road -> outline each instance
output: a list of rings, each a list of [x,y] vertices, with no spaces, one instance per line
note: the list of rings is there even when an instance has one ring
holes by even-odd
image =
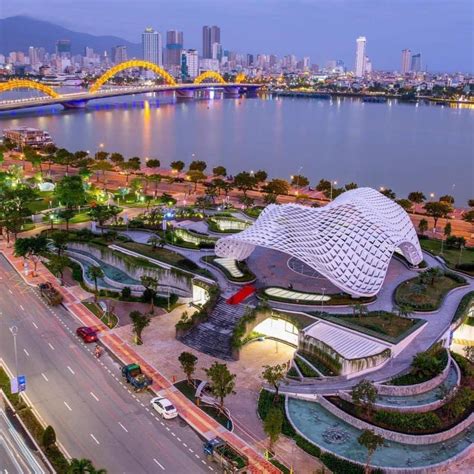
[[[91,348],[81,342],[75,335],[75,328],[79,325],[71,314],[61,307],[52,309],[46,306],[33,288],[27,286],[2,255],[0,261],[0,356],[11,371],[15,373],[15,363],[13,337],[8,328],[17,325],[18,372],[27,377],[27,396],[44,421],[55,428],[58,440],[71,457],[91,459],[97,468],[105,468],[111,473],[155,473],[163,471],[173,473],[192,473],[217,471],[216,465],[210,466],[202,454],[202,442],[195,432],[179,419],[161,420],[149,407],[151,394],[135,394],[120,380],[120,365],[107,354],[98,360],[93,356]]]

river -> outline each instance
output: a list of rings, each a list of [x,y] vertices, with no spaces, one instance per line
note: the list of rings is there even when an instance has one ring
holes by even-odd
[[[415,190],[421,190],[427,195],[454,194],[457,206],[464,207],[467,199],[474,198],[474,111],[445,106],[404,104],[393,100],[383,103],[365,103],[357,99],[278,98],[270,96],[255,98],[198,100],[174,103],[173,98],[150,94],[145,96],[123,97],[90,103],[86,110],[66,111],[59,107],[41,108],[0,114],[0,129],[21,126],[31,126],[49,131],[57,145],[74,151],[81,149],[96,152],[102,142],[106,151],[119,151],[127,157],[135,156],[159,158],[164,166],[175,160],[182,160],[187,163],[194,159],[206,160],[209,168],[222,163],[232,175],[243,170],[266,169],[271,177],[289,178],[291,174],[301,174],[309,177],[313,186],[321,178],[337,181],[338,186],[353,181],[360,185],[392,188],[400,198]]]

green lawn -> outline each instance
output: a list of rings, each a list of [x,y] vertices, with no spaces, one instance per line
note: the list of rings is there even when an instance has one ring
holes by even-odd
[[[451,289],[464,285],[449,276],[442,276],[425,285],[420,285],[418,277],[401,283],[395,290],[395,302],[399,305],[410,305],[414,310],[429,311],[436,310],[440,305],[444,297]]]
[[[370,312],[368,315],[364,315],[360,317],[356,316],[338,316],[338,320],[346,321],[350,324],[375,331],[380,334],[383,334],[395,338],[403,334],[410,329],[417,321],[407,318],[400,317],[395,314],[388,312]]]
[[[90,221],[90,216],[85,212],[83,213],[81,212],[77,214],[70,220],[71,225],[72,224],[86,222]]]
[[[107,316],[103,316],[103,310],[94,302],[83,302],[82,304],[92,312],[96,316],[106,325],[111,329],[115,327],[118,323],[118,319],[116,315],[112,313]]]
[[[463,249],[462,253],[457,249],[446,249],[446,246],[443,245],[443,252],[442,256],[445,260],[448,266],[454,269],[456,265],[460,263],[465,264],[474,264],[474,248],[467,248]],[[441,240],[427,239],[421,239],[420,244],[423,250],[429,251],[431,253],[435,255],[441,255]]]

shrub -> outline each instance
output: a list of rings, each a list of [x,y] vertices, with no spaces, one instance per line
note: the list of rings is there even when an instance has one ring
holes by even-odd
[[[316,372],[315,372],[313,368],[308,365],[305,361],[300,358],[296,356],[295,355],[294,360],[299,369],[301,373],[304,377],[317,377],[320,375]]]
[[[469,315],[469,311],[471,307],[474,302],[474,290],[465,294],[461,300],[452,319],[452,323],[460,322],[461,325]]]
[[[130,298],[132,291],[130,287],[127,286],[123,288],[121,292],[121,299],[127,300],[126,299]]]
[[[247,323],[255,320],[256,316],[256,310],[248,310],[240,319],[234,328],[231,340],[232,347],[237,348],[241,347],[243,344],[243,337],[246,331],[246,325]]]
[[[71,260],[69,264],[70,269],[71,267],[72,274],[72,278],[76,281],[80,283],[84,282],[83,281],[83,272],[81,267],[78,263]]]
[[[458,365],[460,369],[462,376],[467,377],[473,376],[474,374],[474,364],[470,363],[466,358],[461,355],[457,353],[451,352],[451,355],[455,361]]]
[[[46,448],[56,443],[56,435],[54,430],[53,427],[48,425],[44,431],[42,435],[42,439],[41,442],[42,446]]]
[[[474,271],[474,263],[462,263],[460,264],[456,264],[455,268],[460,270],[470,272]]]
[[[301,436],[297,434],[295,434],[293,438],[294,438],[298,447],[299,447],[308,453],[316,457],[318,457],[321,455],[321,451],[319,447],[310,442]]]
[[[292,377],[297,377],[299,378],[300,376],[296,368],[292,366],[288,371],[287,374],[287,376]]]
[[[441,420],[434,412],[416,413],[407,413],[393,412],[382,410],[375,411],[374,421],[396,431],[408,433],[413,433],[436,430],[440,428],[441,424]]]

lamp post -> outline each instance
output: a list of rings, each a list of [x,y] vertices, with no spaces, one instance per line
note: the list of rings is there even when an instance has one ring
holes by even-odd
[[[17,348],[16,337],[18,333],[18,329],[17,326],[14,325],[9,328],[9,329],[13,337],[14,345],[15,368],[15,375],[18,380],[18,367]]]
[[[337,185],[338,184],[337,181],[331,181],[330,184],[331,182],[330,191],[330,201],[332,201],[333,197],[333,185]]]

